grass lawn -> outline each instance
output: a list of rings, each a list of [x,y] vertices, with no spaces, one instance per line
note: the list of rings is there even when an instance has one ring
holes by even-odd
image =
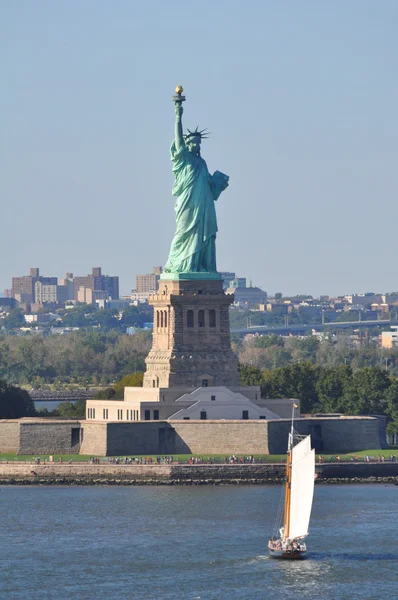
[[[49,460],[49,455],[17,455],[14,453],[0,453],[0,461],[32,461],[38,457],[42,460]],[[188,454],[186,455],[173,455],[173,462],[188,462],[191,456],[199,457],[206,461],[210,458],[215,461],[224,462],[225,458],[230,456],[229,454],[224,455],[194,454],[195,455]],[[79,455],[75,454],[71,455],[65,455],[53,454],[53,462],[59,462],[61,457],[64,463],[70,461],[75,462],[88,462],[91,457],[87,455]],[[286,455],[255,455],[255,459],[264,462],[281,462],[286,460]],[[122,458],[128,457],[137,458],[150,458],[155,461],[158,455],[123,455]],[[102,462],[108,462],[110,457],[99,457]]]
[[[14,453],[0,453],[0,462],[9,461],[7,462],[16,461],[33,461],[38,457],[42,460],[49,460],[49,455],[38,455],[40,454],[32,455],[17,455]],[[62,455],[56,454],[58,455],[53,455],[53,460],[59,463],[60,457],[65,463],[71,460],[74,462],[86,462],[90,460],[90,456],[80,455],[75,454],[71,455],[66,454]]]
[[[350,461],[352,457],[358,456],[361,461],[367,456],[373,457],[377,458],[381,456],[388,460],[391,455],[395,455],[398,460],[398,447],[390,447],[386,449],[366,450],[357,452],[340,454],[337,453],[333,454],[334,458],[339,454],[341,461]],[[325,461],[330,460],[331,454],[321,454]]]
[[[371,449],[358,452],[339,454],[334,452],[333,456],[335,461],[338,454],[342,462],[351,460],[351,458],[358,456],[360,461],[363,461],[365,456],[369,456],[377,458],[382,455],[387,461],[391,454],[398,456],[398,447],[391,447],[383,450],[377,449],[373,450]],[[0,453],[0,461],[34,461],[35,458],[40,457],[41,461],[49,460],[49,455],[17,455],[14,453]],[[228,455],[211,455],[205,454],[197,455],[173,455],[174,462],[187,462],[191,456],[199,457],[206,462],[209,458],[218,462],[223,462]],[[88,462],[91,456],[74,454],[70,455],[66,454],[62,455],[53,455],[53,461],[58,463],[62,457],[63,462]],[[283,463],[286,459],[286,454],[281,455],[255,455],[255,460],[267,463]],[[329,462],[332,454],[321,454],[325,462]],[[109,457],[99,457],[102,462],[108,462]],[[146,458],[149,456],[133,455],[129,455],[133,458],[139,457]],[[157,456],[153,455],[149,457],[156,461]],[[317,455],[317,461],[320,456]]]

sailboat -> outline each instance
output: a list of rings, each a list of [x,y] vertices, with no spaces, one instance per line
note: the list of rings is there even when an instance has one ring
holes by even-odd
[[[289,434],[286,469],[286,481],[284,498],[283,525],[279,530],[279,537],[275,536],[269,540],[268,547],[270,557],[288,559],[300,559],[305,557],[307,550],[304,540],[308,534],[309,524],[313,500],[315,473],[315,450],[311,449],[311,436],[299,436],[294,430],[294,412],[298,405],[293,403],[291,430]]]

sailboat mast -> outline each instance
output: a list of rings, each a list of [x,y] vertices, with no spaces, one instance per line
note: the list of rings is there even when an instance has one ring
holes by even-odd
[[[286,468],[285,500],[284,519],[284,533],[286,540],[289,536],[290,524],[290,514],[291,492],[292,459],[293,440],[294,428],[294,412],[297,405],[293,402],[292,411],[291,430],[289,435],[288,446],[288,450]]]

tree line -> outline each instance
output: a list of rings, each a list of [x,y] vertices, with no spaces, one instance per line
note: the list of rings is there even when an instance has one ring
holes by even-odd
[[[327,367],[336,367],[340,365],[350,366],[355,370],[365,367],[381,367],[387,370],[392,375],[398,376],[398,348],[382,349],[378,342],[378,338],[370,337],[369,332],[355,333],[340,332],[336,335],[328,335],[320,337],[310,335],[303,337],[290,337],[284,338],[277,335],[256,335],[243,338],[234,338],[233,347],[241,363],[257,367],[261,369],[272,369],[286,366],[300,362],[308,361],[315,365]]]
[[[301,413],[340,413],[354,415],[370,415],[374,414],[385,415],[391,419],[388,429],[390,433],[398,433],[398,380],[379,367],[364,367],[355,371],[349,366],[343,365],[332,367],[323,367],[307,361],[269,370],[264,370],[248,365],[240,364],[240,370],[242,385],[259,385],[261,389],[261,397],[266,398],[297,398],[301,401]]]
[[[143,371],[145,367],[145,358],[149,351],[151,343],[151,333],[143,330],[131,336],[115,331],[105,332],[98,330],[74,332],[68,335],[54,335],[44,338],[37,336],[14,336],[0,337],[0,377],[12,384],[29,385],[33,387],[41,387],[48,384],[59,386],[71,384],[88,385],[106,385],[134,372]]]
[[[145,360],[151,345],[151,330],[137,331],[132,337],[116,330],[106,331],[97,328],[74,332],[68,335],[52,335],[44,338],[30,334],[26,336],[0,335],[0,377],[12,384],[39,387],[49,385],[61,387],[71,385],[108,385],[128,375],[145,370]],[[308,361],[314,365],[325,367],[350,366],[354,371],[367,367],[383,367],[391,375],[398,376],[398,348],[383,351],[376,341],[364,334],[361,340],[346,334],[340,334],[336,337],[327,337],[320,339],[315,336],[281,338],[275,335],[251,336],[245,339],[234,338],[232,346],[240,362],[264,370],[270,370]]]

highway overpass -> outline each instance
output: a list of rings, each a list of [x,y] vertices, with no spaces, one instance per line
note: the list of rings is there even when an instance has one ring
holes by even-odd
[[[271,327],[267,326],[251,326],[244,328],[231,329],[231,333],[240,335],[251,334],[269,334],[290,335],[288,334],[299,335],[304,334],[313,331],[313,330],[318,332],[326,330],[332,331],[336,330],[382,327],[387,327],[393,325],[398,326],[398,320],[369,320],[367,321],[331,322],[331,323],[294,324],[292,325]]]

